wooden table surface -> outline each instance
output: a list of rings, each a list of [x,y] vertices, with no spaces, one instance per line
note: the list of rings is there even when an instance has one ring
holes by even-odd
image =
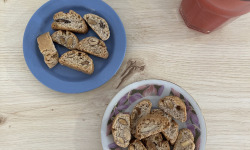
[[[100,133],[101,120],[107,105],[116,93],[128,84],[145,79],[163,79],[176,83],[188,91],[196,99],[202,110],[207,124],[207,141],[206,150],[221,150],[236,149],[245,150],[250,149],[250,36],[250,14],[245,15],[221,29],[207,35],[188,29],[177,11],[181,0],[110,0],[104,0],[117,12],[124,24],[127,36],[127,52],[122,67],[112,79],[101,87],[89,92],[78,94],[65,94],[54,91],[41,84],[30,72],[24,60],[22,44],[23,36],[26,25],[32,14],[48,0],[0,0],[0,7],[0,133],[0,150],[7,150],[98,150],[102,149]],[[117,90],[116,87],[120,80],[120,76],[127,63],[131,59],[140,61],[146,66],[144,71],[133,73]]]

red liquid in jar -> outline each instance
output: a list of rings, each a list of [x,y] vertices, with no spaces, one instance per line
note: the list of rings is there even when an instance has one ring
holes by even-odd
[[[250,12],[250,1],[232,0],[182,0],[182,2],[180,8],[180,12],[187,26],[191,28],[205,33],[209,33],[229,20],[236,17],[247,13]]]

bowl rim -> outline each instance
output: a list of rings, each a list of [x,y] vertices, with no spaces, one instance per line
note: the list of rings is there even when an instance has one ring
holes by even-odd
[[[103,137],[106,136],[106,130],[108,119],[109,116],[113,108],[119,101],[122,96],[131,90],[131,88],[135,86],[135,85],[140,86],[148,84],[168,84],[176,89],[178,89],[179,92],[183,94],[184,92],[186,98],[192,106],[192,107],[196,107],[194,106],[195,104],[197,109],[196,110],[200,113],[197,113],[197,116],[199,120],[201,132],[201,138],[202,140],[200,146],[200,150],[205,150],[206,145],[207,141],[207,131],[206,122],[204,117],[202,113],[202,111],[200,107],[194,98],[184,89],[180,86],[170,81],[159,79],[145,79],[147,80],[143,80],[135,82],[134,82],[126,86],[117,93],[116,94],[109,103],[108,106],[107,106],[102,119],[101,128],[101,136],[102,148],[105,149],[106,149],[104,146],[105,143],[104,142]]]

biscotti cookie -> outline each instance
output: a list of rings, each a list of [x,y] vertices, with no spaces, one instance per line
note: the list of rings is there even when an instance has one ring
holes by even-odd
[[[143,140],[146,145],[146,148],[152,150],[157,150],[157,145],[161,143],[163,140],[161,133],[157,133],[157,134],[152,135],[144,139]]]
[[[79,41],[76,35],[73,33],[69,31],[64,31],[60,30],[55,32],[51,35],[53,41],[61,45],[62,45],[71,50],[77,49],[78,47],[78,43]]]
[[[54,20],[54,21],[51,26],[53,28],[51,29],[60,30],[66,30],[79,33],[87,33],[88,29],[87,25],[82,17],[74,11],[72,10],[70,10],[69,13],[59,12],[55,14],[53,18]]]
[[[153,109],[151,112],[151,114],[156,114],[161,115],[168,118],[170,121],[170,127],[165,130],[162,132],[166,139],[173,145],[175,142],[178,136],[179,131],[177,130],[179,130],[179,126],[172,118],[172,117],[163,112],[161,109]]]
[[[147,141],[146,144],[147,146],[145,147],[149,150],[170,150],[170,146],[168,141],[164,141],[157,143],[159,144],[154,143],[151,141]]]
[[[93,61],[86,53],[77,51],[78,50],[73,50],[65,53],[61,56],[59,60],[60,64],[68,67],[82,72],[88,74],[92,74],[94,70],[94,66]]]
[[[179,134],[173,150],[193,150],[195,149],[194,138],[193,134],[192,133],[189,129],[181,129],[179,132]]]
[[[178,97],[174,96],[168,96],[163,98],[159,101],[158,105],[159,103],[159,108],[163,110],[166,113],[170,115],[174,118],[181,121],[181,122],[185,122],[187,119],[187,115],[185,103]]]
[[[112,133],[114,140],[115,143],[119,146],[124,148],[128,147],[129,143],[131,139],[130,126],[130,115],[128,114],[124,114],[121,113],[117,114],[113,122],[112,127]]]
[[[131,113],[131,131],[132,135],[134,135],[136,131],[136,129],[137,121],[142,117],[150,113],[151,108],[152,106],[152,102],[151,104],[150,100],[143,100],[137,104],[136,105],[133,109]]]
[[[135,137],[140,140],[150,136],[158,133],[163,131],[169,127],[169,120],[167,118],[157,115],[152,114],[148,114],[139,119],[137,123]]]
[[[58,62],[59,56],[57,51],[52,40],[49,32],[45,33],[41,35],[37,38],[38,46],[40,50],[40,51],[43,55],[44,57],[44,61],[47,65],[49,68],[53,68]]]
[[[161,133],[157,133],[159,134],[152,135],[149,137],[144,139],[144,140],[146,144],[146,148],[150,150],[170,150],[170,146],[168,142],[169,141],[163,141],[163,139]]]
[[[88,24],[96,33],[101,39],[105,41],[106,39],[107,41],[110,36],[110,32],[108,24],[105,19],[101,18],[101,17],[94,14],[85,14],[87,15],[83,15],[85,16],[83,17]]]
[[[164,141],[160,143],[157,145],[158,150],[170,150],[170,146],[168,141]]]
[[[142,143],[142,142],[137,139],[129,145],[128,150],[147,150],[145,147]]]
[[[162,137],[161,133],[157,133],[157,134],[152,135],[142,140],[146,141],[150,141],[157,144],[163,141],[163,137]]]
[[[162,132],[166,139],[173,145],[175,144],[173,143],[175,143],[179,133],[179,125],[173,120],[171,120],[170,125],[171,126]]]
[[[79,42],[78,47],[79,50],[90,54],[95,56],[100,57],[105,59],[108,58],[109,54],[107,50],[107,48],[105,44],[102,40],[100,40],[95,37],[88,37],[84,39]]]

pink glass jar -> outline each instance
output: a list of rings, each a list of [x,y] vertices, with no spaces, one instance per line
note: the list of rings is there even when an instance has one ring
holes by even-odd
[[[237,17],[247,13],[250,12],[250,1],[244,0],[246,1],[240,0],[182,0],[180,8],[180,12],[185,22],[188,27],[199,31],[205,33],[209,33],[219,27],[226,22]]]

